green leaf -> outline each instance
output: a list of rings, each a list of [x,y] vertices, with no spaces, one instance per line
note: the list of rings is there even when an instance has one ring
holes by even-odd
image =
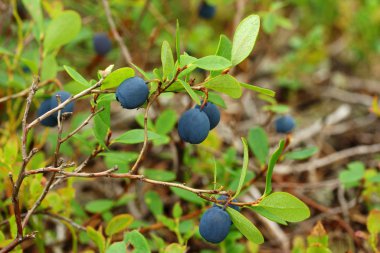
[[[85,229],[87,230],[87,234],[92,241],[95,242],[95,243],[98,248],[100,253],[106,252],[105,251],[105,239],[102,234],[101,231],[97,231],[93,228],[89,226]]]
[[[106,253],[127,253],[126,246],[125,242],[116,242],[114,243],[113,243],[107,248]]]
[[[266,95],[271,97],[275,97],[275,92],[269,89],[264,88],[249,84],[244,83],[240,83],[240,85],[244,88],[252,90],[261,94]]]
[[[175,180],[176,176],[176,175],[174,172],[170,171],[154,169],[144,169],[144,175],[150,179],[161,181],[166,181],[166,182]]]
[[[102,213],[112,209],[114,203],[112,200],[106,199],[97,199],[99,200],[95,200],[88,202],[85,206],[85,210],[92,213]]]
[[[41,1],[39,0],[22,0],[22,2],[27,9],[32,18],[35,22],[37,25],[38,31],[38,35],[39,35],[44,32],[44,24],[43,13],[41,7]],[[39,37],[36,37],[36,40],[39,41]]]
[[[181,206],[179,202],[178,202],[174,205],[173,210],[173,217],[177,219],[179,219],[182,215],[183,212]]]
[[[260,21],[259,16],[255,15],[250,15],[241,21],[236,30],[233,38],[231,58],[232,65],[234,66],[238,64],[248,57],[252,50],[255,44],[256,39],[259,31],[260,25]]]
[[[158,193],[157,193],[153,191],[149,191],[144,194],[144,199],[146,204],[148,208],[155,216],[162,215],[163,213],[163,209],[164,207],[161,198]]]
[[[127,79],[135,76],[135,72],[132,68],[126,67],[122,67],[124,68],[120,68],[110,73],[104,80],[101,86],[101,89],[108,89],[118,87],[123,81]]]
[[[74,69],[68,66],[64,65],[63,68],[64,66],[65,71],[69,74],[71,78],[80,84],[84,85],[85,86],[90,86],[90,83],[81,75]]]
[[[272,213],[268,210],[267,209],[260,206],[253,206],[249,208],[270,220],[278,223],[283,225],[287,225],[287,222],[283,219]]]
[[[166,41],[164,41],[162,45],[161,52],[161,59],[163,71],[163,78],[172,78],[172,76],[174,72],[174,60],[173,56],[172,51],[168,42]]]
[[[180,79],[178,79],[178,80],[185,89],[192,99],[199,105],[201,104],[200,100],[198,96],[191,87],[188,83]]]
[[[177,243],[172,243],[170,244],[166,247],[165,248],[163,252],[164,253],[183,253],[187,252],[187,248],[186,245],[182,245]],[[204,252],[203,250],[200,252]]]
[[[268,105],[263,107],[263,110],[270,111],[271,111],[275,113],[284,114],[289,112],[290,110],[288,106],[286,105],[277,104],[273,105]]]
[[[297,160],[301,160],[306,159],[312,156],[316,153],[318,152],[318,147],[312,146],[314,147],[310,147],[286,153],[285,156],[286,159]]]
[[[141,74],[142,74],[145,79],[148,80],[152,79],[152,77],[147,74],[149,73],[147,73],[139,67],[132,63],[130,64]]]
[[[107,236],[111,236],[124,230],[129,227],[132,223],[134,219],[131,215],[127,214],[122,214],[113,217],[108,224],[105,231]]]
[[[230,216],[232,220],[232,221],[238,230],[250,241],[257,244],[261,244],[265,241],[261,233],[253,223],[244,216],[238,211],[234,210],[233,208],[227,207],[227,209],[226,209]]]
[[[239,182],[238,187],[234,196],[233,195],[233,199],[237,197],[239,195],[245,181],[249,160],[248,149],[248,145],[246,139],[242,137],[241,139],[243,144],[243,163]]]
[[[214,103],[214,104],[219,106],[223,108],[227,108],[227,107],[222,97],[217,93],[209,91],[208,94],[208,101]],[[202,96],[205,94],[201,91],[195,91],[198,96]]]
[[[231,56],[232,44],[228,37],[224,35],[221,35],[219,41],[218,47],[217,48],[216,55],[221,56],[227,59],[227,60],[231,60]],[[210,77],[214,77],[220,74],[222,72],[220,71],[211,71]]]
[[[54,17],[54,18],[49,24],[46,31],[44,43],[44,49],[45,53],[62,46],[70,42],[77,36],[80,31],[81,27],[81,20],[80,16],[77,12],[69,10],[70,11],[63,11],[58,15]]]
[[[58,66],[55,55],[53,54],[49,54],[45,56],[43,60],[42,67],[41,80],[46,80],[51,79],[56,77],[58,70]]]
[[[179,22],[177,18],[176,25],[176,50],[178,65],[181,65],[180,48],[180,31]]]
[[[135,144],[144,142],[144,130],[142,129],[135,129],[128,131],[114,139],[112,142],[113,143]],[[148,132],[148,140],[161,140],[166,137],[156,133],[149,131]]]
[[[147,253],[151,252],[147,241],[143,235],[139,232],[136,230],[134,230],[124,235],[124,240],[122,240],[126,243],[129,243],[133,245],[134,251],[132,252],[137,253]]]
[[[211,56],[206,56],[196,60],[192,64],[202,69],[209,70],[223,70],[231,66],[231,62],[225,58],[221,56],[213,55],[209,55]]]
[[[360,180],[364,177],[365,169],[365,165],[361,162],[355,161],[357,162],[352,162],[347,165],[348,169],[340,172],[339,175],[339,179],[341,183],[345,185],[346,188],[352,187],[358,185]]]
[[[103,111],[102,111],[94,116],[94,125],[93,130],[95,138],[96,138],[100,145],[101,145],[105,148],[106,148],[105,141],[107,135],[110,128],[110,105],[111,101],[107,100],[102,100],[104,101],[99,101],[97,105],[98,108],[104,108]],[[103,96],[105,95],[101,95],[100,98]]]
[[[261,166],[265,165],[266,163],[269,152],[269,143],[267,135],[264,129],[260,127],[256,127],[251,129],[250,128],[248,135],[248,143],[251,150],[257,158],[259,161]]]
[[[242,94],[242,90],[238,81],[233,77],[229,75],[219,75],[205,82],[204,85],[205,87],[228,95],[233,98],[239,98]]]
[[[374,209],[370,211],[370,212],[367,219],[367,228],[370,234],[369,242],[370,242],[372,248],[376,253],[378,242],[378,235],[380,232],[380,222],[379,224],[380,216],[380,210]]]
[[[274,215],[286,221],[291,222],[297,222],[302,221],[306,219],[310,216],[310,211],[308,207],[300,200],[294,196],[288,193],[284,192],[275,192],[265,197],[259,202],[258,206],[262,207]]]
[[[170,109],[167,109],[160,114],[156,121],[156,129],[157,133],[164,135],[165,135],[171,132],[175,125],[177,121],[177,115],[175,111]]]
[[[196,195],[196,194],[183,189],[174,187],[170,187],[170,190],[175,194],[181,198],[187,201],[191,202],[195,204],[202,205],[205,203],[205,200],[204,200]]]
[[[283,149],[284,149],[285,141],[283,140],[281,140],[277,149],[272,155],[269,161],[266,178],[266,184],[265,191],[263,196],[265,196],[269,195],[272,191],[272,176],[275,164],[277,163],[277,161],[282,153]]]

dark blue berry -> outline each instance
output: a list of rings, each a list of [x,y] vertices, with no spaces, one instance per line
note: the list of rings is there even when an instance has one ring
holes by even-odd
[[[219,243],[225,239],[229,232],[231,224],[231,219],[228,213],[223,209],[216,207],[212,207],[206,211],[201,218],[199,226],[199,231],[202,237],[207,241],[213,243]]]
[[[51,110],[51,98],[48,99],[43,101],[38,109],[37,114],[38,117],[42,116],[42,115]],[[41,124],[48,127],[53,127],[57,126],[58,123],[57,118],[52,115],[49,115],[48,117],[42,120],[41,119]]]
[[[99,55],[104,56],[112,49],[112,44],[107,34],[105,33],[97,33],[93,38],[93,43],[95,52]]]
[[[60,96],[61,103],[62,103],[71,97],[71,95],[69,92],[63,91],[59,91],[55,93],[54,93],[51,98],[51,107],[52,109],[58,106],[57,94],[58,95]],[[72,113],[74,108],[74,102],[71,102],[64,106],[65,107],[61,110],[61,114],[66,113]],[[58,117],[58,111],[53,114],[54,118]]]
[[[295,125],[295,121],[292,116],[288,115],[286,115],[284,116],[278,117],[275,121],[275,126],[276,132],[281,133],[288,133],[292,131],[294,129]]]
[[[220,120],[220,113],[218,107],[214,104],[210,102],[207,102],[203,108],[202,111],[204,111],[207,115],[209,119],[210,123],[210,130],[216,127],[218,124]],[[196,108],[200,108],[201,107],[200,105],[196,105],[195,109]]]
[[[180,137],[183,141],[188,142],[192,144],[198,144],[205,140],[208,135],[210,128],[210,122],[205,112],[201,111],[197,108],[194,108],[189,110],[182,114],[181,118],[179,119],[178,128],[178,132]]]
[[[240,207],[232,204],[234,202],[238,202],[236,201],[238,200],[234,199],[233,198],[232,203],[231,202],[228,206],[240,212]],[[227,196],[223,195],[220,196],[216,199],[218,200],[222,200],[226,201],[228,198]],[[217,205],[217,204],[214,203],[213,206],[221,208],[223,207]],[[224,205],[224,203],[220,203],[218,204]]]
[[[133,109],[137,108],[141,106],[145,103],[147,99],[149,94],[149,90],[144,80],[139,77],[133,77],[125,80],[120,84],[116,90],[116,98],[119,102],[123,108],[129,109]]]
[[[203,1],[202,2],[199,7],[198,12],[199,16],[204,19],[212,19],[215,15],[216,11],[216,7],[212,5],[209,5],[207,2]]]

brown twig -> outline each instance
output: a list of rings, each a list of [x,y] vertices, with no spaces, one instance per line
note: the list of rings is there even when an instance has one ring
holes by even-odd
[[[19,245],[25,241],[33,239],[36,237],[37,232],[33,232],[29,234],[27,234],[21,238],[15,238],[12,242],[2,249],[1,248],[0,253],[3,253],[10,252]]]

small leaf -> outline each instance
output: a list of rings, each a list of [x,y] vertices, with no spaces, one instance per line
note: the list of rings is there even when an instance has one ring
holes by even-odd
[[[265,165],[266,163],[269,152],[269,143],[267,135],[264,129],[260,127],[256,127],[251,129],[250,128],[248,135],[248,143],[251,150],[257,158],[259,161],[261,166]]]
[[[238,211],[234,210],[233,208],[227,207],[227,211],[230,215],[232,221],[238,230],[250,241],[257,244],[261,244],[265,241],[261,233],[253,223],[244,216]]]
[[[84,85],[85,86],[90,86],[90,83],[81,75],[74,69],[68,66],[65,65],[63,66],[66,71],[70,76],[71,78],[80,84]]]
[[[112,142],[113,143],[135,144],[144,142],[144,130],[142,129],[135,129],[128,131],[114,139]],[[165,136],[160,135],[156,133],[149,131],[148,132],[148,140],[161,140],[165,138]]]
[[[179,22],[177,18],[176,25],[176,50],[178,65],[181,65],[180,48],[180,31]]]
[[[301,160],[306,159],[312,156],[316,153],[318,152],[318,147],[312,146],[314,147],[310,147],[286,153],[285,156],[286,159],[295,160]]]
[[[285,141],[283,140],[281,140],[277,149],[272,155],[269,161],[268,166],[266,178],[266,184],[265,191],[263,196],[267,196],[268,195],[272,192],[272,176],[275,164],[277,163],[277,161],[282,153],[283,149],[284,149]]]
[[[179,202],[178,202],[174,205],[173,210],[173,217],[177,219],[179,219],[182,215],[183,212],[181,206]]]
[[[233,98],[239,98],[242,94],[242,90],[238,81],[233,77],[229,75],[219,75],[205,82],[204,85],[205,87],[228,95]]]
[[[161,52],[161,59],[163,71],[163,78],[172,78],[172,75],[174,71],[174,61],[172,51],[168,42],[166,41],[164,41],[162,45]]]
[[[249,84],[244,83],[240,83],[240,85],[244,88],[252,90],[261,94],[266,95],[271,97],[275,97],[275,92],[269,89],[264,88]]]
[[[238,64],[248,57],[252,50],[255,44],[256,39],[259,31],[260,25],[260,21],[259,16],[255,15],[250,15],[241,21],[236,30],[233,38],[231,58],[232,65],[234,66]]]
[[[227,107],[223,99],[218,93],[209,91],[208,94],[208,101],[214,103],[214,104],[219,106],[223,108],[227,108]],[[203,92],[199,91],[195,91],[198,96],[203,96],[204,94]]]
[[[132,63],[130,64],[141,74],[142,74],[145,79],[148,80],[152,79],[152,77],[147,74],[149,73],[147,73],[139,67]]]
[[[114,203],[112,200],[104,199],[98,199],[100,200],[95,200],[88,202],[85,206],[85,210],[92,213],[102,213],[112,209]]]
[[[171,132],[175,125],[177,121],[177,115],[175,111],[173,110],[168,109],[168,110],[163,111],[159,116],[156,121],[156,129],[157,133],[164,135],[165,135]]]
[[[310,216],[310,211],[308,207],[300,200],[294,196],[288,193],[284,192],[275,192],[265,197],[259,202],[258,206],[262,207],[271,213],[286,221],[291,222],[297,222],[302,221],[306,219]]]
[[[339,175],[339,179],[342,184],[347,188],[353,187],[358,185],[360,180],[364,177],[365,169],[365,165],[361,162],[352,162],[347,165],[348,169],[340,172]]]
[[[171,191],[173,191],[176,195],[185,200],[191,202],[195,204],[202,205],[205,203],[205,200],[204,200],[196,195],[196,194],[183,189],[174,187],[170,187]]]
[[[160,196],[156,192],[152,191],[149,191],[144,194],[144,199],[146,204],[148,208],[155,216],[162,215],[163,213],[163,209],[164,207]]]
[[[41,1],[39,0],[22,0],[22,2],[24,5],[28,10],[33,19],[36,23],[38,30],[38,37],[36,37],[37,41],[39,41],[39,38],[40,34],[44,32],[44,21],[43,14],[41,6]]]
[[[374,209],[370,211],[370,212],[367,219],[367,228],[370,234],[369,242],[370,242],[372,249],[376,252],[378,244],[378,235],[380,232],[380,222],[379,224],[380,216],[380,210]]]
[[[144,169],[144,175],[150,179],[161,181],[166,181],[166,182],[175,180],[176,176],[176,175],[174,172],[170,171],[154,169]]]
[[[248,151],[248,145],[246,139],[242,137],[241,139],[243,144],[243,163],[239,182],[238,187],[234,196],[233,195],[233,199],[237,197],[239,195],[245,181],[245,177],[246,177],[249,160]]]
[[[219,41],[218,47],[217,50],[216,55],[221,56],[227,59],[227,60],[231,60],[231,56],[232,44],[228,37],[224,35],[221,35]],[[210,77],[214,77],[218,75],[221,74],[221,71],[211,71]]]
[[[44,41],[44,49],[45,53],[62,46],[68,43],[74,39],[80,31],[81,27],[81,20],[80,16],[77,12],[69,10],[70,11],[63,11],[50,22],[47,28]]]
[[[268,210],[267,209],[260,206],[253,206],[249,208],[270,220],[278,223],[283,225],[287,225],[287,222],[281,218],[276,215],[272,213]]]
[[[187,252],[187,248],[186,245],[181,245],[177,243],[172,243],[170,244],[166,247],[165,248],[163,252],[164,253],[183,253]],[[202,251],[203,253],[203,250]]]
[[[109,89],[117,87],[125,80],[127,79],[135,76],[135,72],[132,68],[126,67],[122,67],[124,68],[120,68],[110,73],[104,80],[101,86],[101,89]]]
[[[87,234],[94,243],[95,241],[95,243],[98,248],[100,253],[106,252],[105,251],[105,239],[100,231],[97,231],[93,228],[89,226],[85,229],[87,230]]]
[[[107,236],[111,236],[124,230],[129,227],[132,223],[134,219],[131,215],[127,214],[122,214],[113,217],[108,224],[105,231],[107,235]]]
[[[192,64],[202,69],[209,70],[223,70],[231,66],[231,62],[225,58],[220,56],[212,55],[211,55],[199,59],[193,62]]]
[[[126,244],[125,242],[116,242],[114,243],[113,243],[107,248],[106,253],[127,253]]]
[[[268,105],[263,107],[263,110],[270,111],[271,111],[275,113],[284,114],[289,112],[290,110],[288,106],[286,105],[277,104],[273,105]]]
[[[110,103],[112,103],[108,100],[102,100],[104,101],[99,101],[97,105],[97,108],[104,108],[103,111],[102,111],[94,116],[94,125],[93,130],[95,138],[96,138],[100,145],[101,145],[105,148],[106,148],[105,141],[107,135],[110,128]],[[98,98],[100,98],[104,95],[102,95]]]
[[[126,243],[129,243],[133,245],[134,251],[132,252],[137,253],[147,253],[151,252],[147,241],[143,235],[139,232],[136,230],[134,230],[124,235],[124,240],[122,240]]]
[[[199,105],[201,104],[200,100],[198,96],[192,89],[188,83],[180,79],[178,79],[178,80],[185,89],[192,99]]]

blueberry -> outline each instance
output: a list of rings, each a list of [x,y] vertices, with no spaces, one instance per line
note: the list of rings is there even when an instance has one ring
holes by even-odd
[[[292,116],[288,115],[286,115],[284,116],[278,117],[275,121],[275,126],[276,132],[281,133],[287,133],[291,132],[294,128],[295,126],[295,122]]]
[[[104,56],[112,49],[112,44],[107,34],[105,33],[98,33],[94,35],[93,39],[93,43],[95,52],[99,55]]]
[[[23,65],[22,67],[22,71],[26,74],[27,74],[31,73],[31,69],[26,65]]]
[[[205,106],[203,107],[202,111],[204,111],[207,115],[209,119],[210,123],[210,130],[216,127],[218,124],[220,120],[220,113],[218,107],[214,104],[210,102],[207,102]],[[200,108],[200,105],[198,105],[194,108]]]
[[[116,90],[116,98],[119,102],[123,108],[130,109],[134,109],[139,107],[145,103],[147,99],[149,94],[149,90],[144,80],[139,77],[133,77],[125,80],[120,84]]]
[[[209,132],[210,128],[210,122],[205,112],[201,111],[197,108],[194,108],[189,110],[182,114],[181,118],[179,119],[178,128],[178,132],[181,139],[192,144],[198,144],[205,140]]]
[[[207,241],[213,243],[219,243],[225,239],[229,232],[231,224],[231,219],[228,213],[223,209],[216,207],[211,207],[202,215],[199,226],[199,231],[202,237]]]
[[[38,109],[37,114],[38,117],[42,116],[42,115],[51,110],[51,102],[52,98],[50,98],[48,99],[43,101]],[[58,122],[57,123],[57,118],[52,115],[51,115],[46,118],[42,120],[41,119],[41,124],[48,127],[53,127],[57,126]]]
[[[228,206],[240,212],[240,207],[232,204],[230,203]],[[228,198],[227,196],[223,195],[220,196],[216,199],[218,200],[222,200],[226,201]],[[215,203],[214,202],[213,206],[221,208],[220,206],[219,206]],[[237,202],[237,200],[235,199],[233,199],[232,202]],[[223,205],[225,203],[219,203]]]
[[[211,5],[204,1],[203,0],[199,6],[198,13],[201,18],[206,19],[211,19],[215,16],[216,8],[215,6]]]
[[[63,91],[59,91],[55,93],[54,93],[51,98],[51,109],[52,109],[58,106],[58,101],[56,95],[59,95],[62,103],[71,97],[71,95],[69,92]],[[74,102],[71,102],[64,106],[65,107],[61,110],[61,114],[66,113],[72,113],[74,108]],[[58,111],[53,114],[53,115],[56,119],[58,116]]]

